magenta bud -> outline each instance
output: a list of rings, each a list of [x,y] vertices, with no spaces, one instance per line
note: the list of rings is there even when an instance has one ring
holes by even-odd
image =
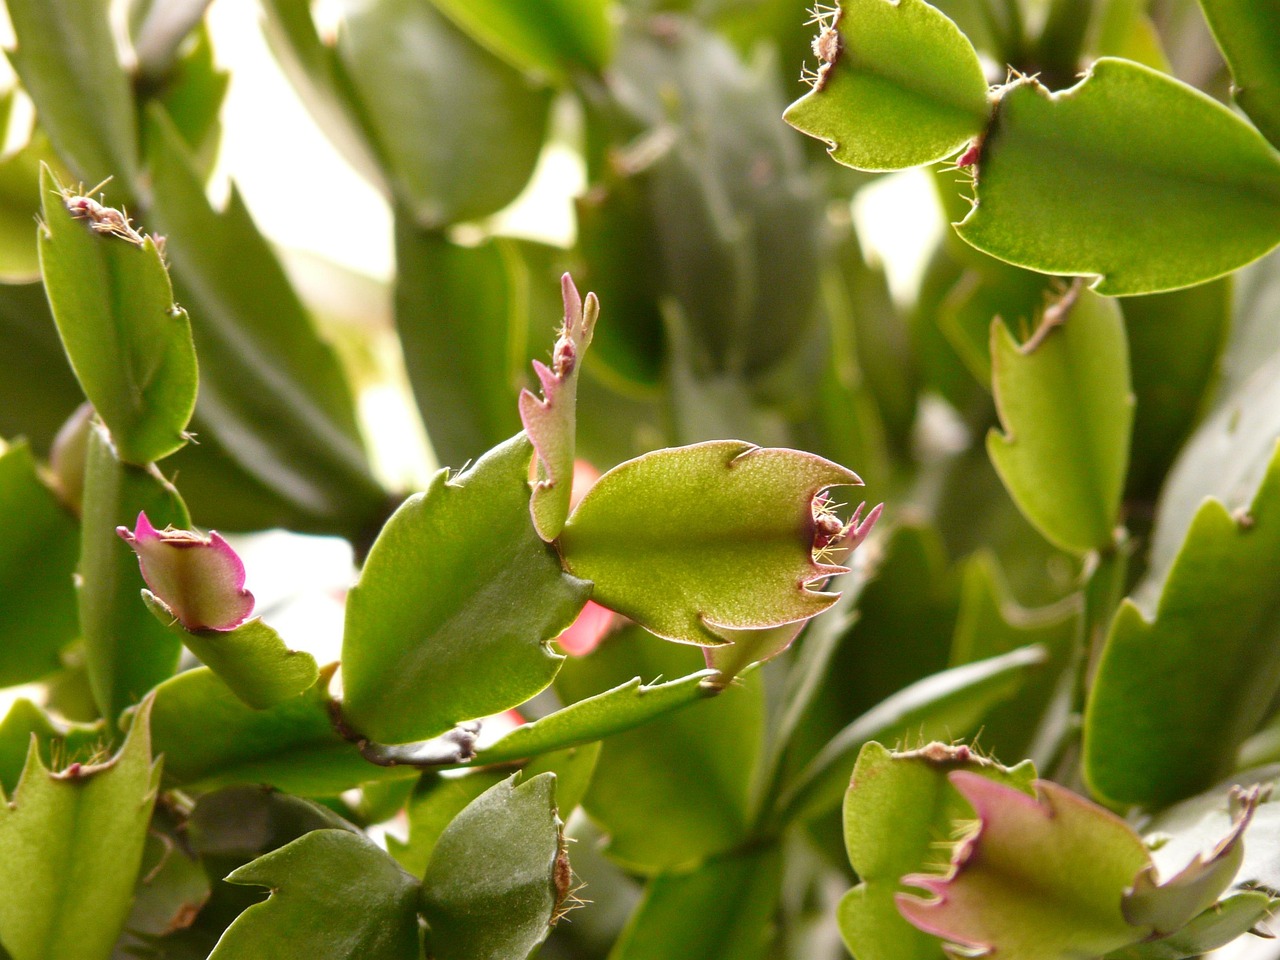
[[[215,531],[207,535],[169,527],[157,532],[144,512],[139,514],[134,532],[123,526],[117,528],[117,534],[129,544],[138,556],[142,574],[150,590],[188,631],[210,630],[227,631],[236,628],[248,618],[254,607],[254,597],[245,587],[245,571],[242,561],[226,541]]]

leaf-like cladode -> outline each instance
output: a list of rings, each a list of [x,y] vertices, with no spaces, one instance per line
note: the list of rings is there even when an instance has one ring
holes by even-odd
[[[416,905],[419,883],[367,837],[345,830],[320,828],[232,872],[226,879],[231,883],[270,887],[270,898],[245,910],[226,930],[209,960],[258,960],[265,955],[284,960],[418,960],[420,953]]]
[[[254,618],[229,630],[189,630],[177,622],[167,606],[145,590],[142,598],[155,617],[165,624],[204,664],[212,669],[238,697],[254,709],[263,709],[303,693],[316,683],[320,672],[312,654],[288,648],[278,633],[259,618]]]
[[[564,80],[582,70],[598,72],[608,65],[614,45],[614,25],[610,3],[605,0],[543,0],[537,6],[510,0],[434,0],[437,6],[478,40],[514,65],[539,76]]]
[[[1232,93],[1235,100],[1273,145],[1280,149],[1280,63],[1275,54],[1280,47],[1280,14],[1274,3],[1254,0],[1201,0],[1200,4],[1232,73]]]
[[[1280,653],[1275,645],[1278,602],[1271,573],[1280,561],[1280,453],[1278,449],[1248,511],[1233,514],[1217,499],[1208,499],[1199,507],[1164,583],[1152,618],[1130,599],[1122,604],[1112,624],[1087,705],[1084,730],[1084,772],[1091,789],[1115,803],[1161,806],[1202,791],[1232,768],[1237,748],[1266,716],[1280,681]]]
[[[18,46],[6,52],[60,157],[70,164],[75,174],[90,180],[116,174],[130,190],[138,167],[136,110],[130,79],[118,60],[106,0],[11,0],[6,5]]]
[[[166,755],[166,783],[198,792],[242,784],[265,784],[303,796],[331,797],[367,781],[417,776],[413,767],[380,767],[367,762],[355,747],[334,730],[329,710],[328,686],[334,670],[332,666],[321,671],[317,683],[303,694],[259,711],[251,708],[208,668],[189,670],[157,687],[152,727],[157,752]]]
[[[950,747],[937,742],[907,753],[893,753],[874,741],[866,744],[858,758],[844,803],[844,832],[849,860],[861,881],[841,901],[838,916],[841,933],[849,949],[862,960],[937,960],[940,953],[938,941],[911,926],[898,912],[894,898],[904,888],[900,880],[905,874],[945,864],[946,852],[938,848],[939,839],[951,837],[953,821],[969,816],[969,806],[947,779],[950,771],[961,770],[1028,792],[1035,773],[1029,761],[1010,770],[981,758],[965,747]]]
[[[153,763],[148,726],[148,704],[143,705],[128,739],[115,757],[103,764],[74,764],[61,772],[49,772],[33,745],[18,788],[10,799],[0,798],[0,853],[6,868],[0,876],[0,941],[16,960],[108,960],[129,913],[159,779],[159,763]]]
[[[818,20],[821,33],[813,46],[821,62],[811,92],[788,108],[783,118],[799,130],[829,142],[831,155],[839,162],[862,170],[895,170],[930,163],[952,155],[981,134],[990,113],[986,80],[974,47],[954,23],[924,0],[839,0],[839,12]]]
[[[77,636],[76,601],[72,578],[78,552],[78,533],[74,519],[38,477],[35,459],[25,441],[5,448],[0,443],[0,581],[10,585],[0,609],[0,687],[25,683],[51,672],[60,666],[59,650]]]
[[[1004,435],[994,429],[988,434],[987,450],[1009,493],[1030,522],[1057,547],[1078,553],[1110,547],[1124,488],[1133,411],[1123,319],[1115,303],[1082,291],[1073,304],[1071,297],[1048,309],[1034,336],[1020,347],[999,318],[991,323],[993,384]]]
[[[421,910],[430,927],[432,955],[440,960],[469,960],[484,957],[524,960],[547,937],[557,910],[569,894],[571,875],[555,799],[556,776],[544,774],[522,781],[519,773],[491,787],[472,802],[440,833],[421,886]]]
[[[1107,58],[1097,60],[1079,85],[1052,94],[1032,79],[1021,79],[1003,89],[978,160],[977,203],[956,229],[962,238],[990,255],[1043,273],[1099,277],[1094,289],[1111,296],[1156,292],[1208,281],[1253,261],[1280,243],[1280,155],[1248,124],[1216,101],[1177,80],[1132,62]]]
[[[134,522],[143,511],[159,523],[185,529],[191,523],[178,492],[156,471],[147,471],[119,461],[105,430],[95,424],[89,433],[83,497],[81,548],[78,572],[78,606],[90,685],[101,716],[113,718],[175,672],[182,644],[149,613],[138,597],[144,584],[136,558],[120,544],[115,528]]]
[[[827,487],[862,483],[853,472],[815,455],[728,440],[657,451],[624,463],[605,474],[576,507],[561,535],[560,546],[567,570],[595,584],[592,598],[667,639],[708,646],[727,642],[715,628],[750,629],[776,626],[812,618],[835,602],[838,595],[810,589],[807,584],[845,569],[814,561],[815,522],[812,509],[813,498]]]
[[[441,470],[426,493],[409,498],[383,528],[348,599],[343,649],[344,717],[362,735],[385,744],[423,740],[447,731],[459,722],[496,713],[522,703],[549,685],[564,658],[550,650],[547,642],[568,626],[586,601],[589,585],[565,573],[553,548],[539,538],[530,518],[528,476],[532,446],[519,434],[455,477]]]
[[[568,273],[561,278],[564,320],[553,350],[551,368],[536,359],[533,363],[543,394],[541,400],[528,389],[519,395],[519,410],[526,433],[535,448],[537,477],[531,482],[530,512],[536,529],[544,541],[551,542],[559,536],[570,511],[576,438],[577,381],[581,363],[590,343],[600,307],[595,295],[589,292],[584,302]]]
[[[185,311],[176,305],[168,273],[154,239],[137,233],[118,212],[59,184],[46,167],[42,173],[43,225],[39,231],[40,264],[45,287],[63,345],[85,393],[108,428],[119,457],[126,462],[142,466],[174,453],[187,442],[186,428],[196,405],[197,366],[190,322]],[[107,230],[108,225],[127,231]]]
[[[778,845],[765,845],[750,851],[711,860],[692,872],[660,875],[651,880],[639,905],[610,955],[611,960],[745,960],[762,960],[771,943],[783,879],[783,862]]]
[[[15,700],[0,724],[0,791],[10,796],[16,788],[28,757],[33,738],[39,743],[42,757],[49,766],[56,755],[63,763],[79,762],[87,763],[98,754],[103,742],[101,724],[56,724],[43,709],[25,698]]]

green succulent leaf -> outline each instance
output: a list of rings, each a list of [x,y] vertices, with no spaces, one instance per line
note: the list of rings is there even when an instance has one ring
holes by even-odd
[[[319,956],[336,960],[418,960],[420,953],[416,906],[419,884],[371,840],[346,830],[322,829],[309,832],[290,843],[232,872],[226,879],[233,884],[269,887],[271,897],[243,912],[225,931],[209,960],[256,960],[266,953],[281,960],[313,960]]]
[[[110,430],[121,460],[142,466],[174,453],[188,441],[185,429],[195,408],[197,388],[196,356],[188,314],[176,305],[164,262],[153,238],[139,233],[123,220],[109,220],[102,204],[58,183],[46,166],[42,171],[43,225],[39,232],[40,268],[59,333],[84,392]],[[103,229],[111,225],[128,233]]]
[[[12,585],[0,610],[0,687],[29,682],[60,667],[59,651],[79,634],[73,581],[79,537],[75,520],[38,476],[35,460],[26,442],[20,442],[0,451],[0,582]]]
[[[1073,305],[1069,297],[1046,311],[1038,331],[1021,347],[1001,321],[992,322],[991,335],[994,391],[1004,433],[992,430],[987,439],[987,450],[1008,491],[1024,515],[1055,546],[1078,553],[1110,547],[1118,518],[1128,459],[1133,409],[1123,318],[1114,303],[1083,291]]]
[[[469,960],[480,957],[526,959],[545,940],[570,889],[571,873],[556,804],[556,776],[547,773],[524,780],[519,773],[492,786],[458,814],[439,836],[422,882],[420,908],[431,929],[432,954],[440,960]]]
[[[0,334],[8,346],[0,355],[0,436],[25,436],[38,455],[46,455],[62,425],[84,401],[83,393],[69,365],[54,323],[42,282],[0,285]],[[30,237],[33,252],[37,245],[33,230]],[[34,207],[34,193],[28,205]]]
[[[91,183],[113,174],[121,178],[126,190],[131,189],[138,167],[135,104],[129,78],[118,60],[108,12],[108,0],[14,0],[6,4],[17,41],[17,48],[6,51],[10,61],[34,103],[42,125],[60,156],[70,165],[74,174]]]
[[[813,45],[820,62],[811,92],[788,108],[783,119],[803,132],[828,142],[833,159],[861,170],[895,170],[930,163],[952,155],[981,134],[990,113],[986,80],[975,50],[960,29],[940,11],[921,0],[840,0],[837,14],[817,21],[821,33]]]
[[[89,434],[81,526],[81,549],[78,568],[78,608],[90,685],[101,716],[113,718],[175,672],[182,644],[138,602],[144,584],[136,557],[120,543],[115,528],[132,524],[143,511],[162,526],[190,528],[189,516],[177,491],[155,470],[148,471],[120,462],[104,429],[95,425]]]
[[[650,880],[643,898],[610,955],[611,960],[718,960],[727,956],[739,960],[761,960],[768,953],[783,883],[783,859],[777,845],[767,845],[753,851],[713,859],[692,872],[665,874]]]
[[[1280,681],[1280,657],[1274,644],[1277,601],[1269,573],[1280,561],[1280,453],[1278,449],[1249,509],[1233,514],[1218,500],[1208,499],[1200,506],[1166,577],[1152,617],[1131,600],[1123,603],[1112,624],[1087,705],[1084,730],[1084,773],[1093,791],[1113,802],[1159,807],[1201,791],[1230,770],[1237,748],[1265,717]]]
[[[1280,16],[1274,2],[1252,2],[1248,0],[1201,0],[1201,7],[1232,72],[1232,91],[1234,99],[1273,145],[1280,149],[1280,66],[1274,52],[1280,48]]]
[[[0,939],[15,960],[108,960],[130,909],[160,775],[159,762],[153,763],[148,724],[149,704],[144,704],[124,745],[110,761],[98,764],[75,764],[59,772],[49,772],[35,747],[30,752],[19,786],[7,802],[0,802],[0,852],[7,867],[0,882]]]
[[[187,630],[172,614],[168,607],[145,589],[141,595],[149,610],[207,666],[211,668],[235,694],[255,709],[263,709],[297,696],[312,687],[320,674],[315,659],[311,654],[290,649],[274,629],[256,617],[228,631]]]
[[[433,0],[436,6],[480,42],[514,65],[534,75],[564,82],[575,73],[585,70],[598,73],[609,64],[615,44],[611,0],[547,0],[535,7],[517,0]]]
[[[378,767],[363,759],[357,748],[335,732],[329,710],[328,687],[335,667],[323,669],[316,684],[303,694],[258,711],[250,707],[207,667],[187,671],[159,685],[152,723],[156,750],[166,755],[166,784],[200,792],[236,785],[265,784],[302,796],[331,797],[367,781],[418,776],[412,767]]]
[[[52,764],[55,753],[63,763],[78,762],[87,763],[100,752],[103,742],[102,724],[57,723],[40,707],[25,698],[18,698],[11,706],[0,725],[0,788],[6,796],[12,796],[27,762],[33,738],[39,743],[42,757],[48,767]]]
[[[1159,292],[1211,280],[1255,260],[1280,243],[1280,155],[1253,128],[1216,101],[1177,80],[1130,61],[1101,58],[1075,87],[1052,94],[1032,79],[1022,79],[1004,88],[977,161],[977,203],[956,230],[971,245],[1000,259],[1044,273],[1098,277],[1093,288],[1109,296]]]
[[[348,599],[343,652],[344,716],[362,735],[387,744],[431,738],[466,720],[497,713],[523,702],[549,685],[564,658],[550,650],[547,642],[569,625],[587,599],[589,585],[564,572],[554,550],[539,538],[530,518],[528,477],[532,447],[522,433],[487,454],[457,477],[441,470],[427,491],[406,501],[382,530]]]
[[[1187,960],[1207,954],[1230,943],[1247,932],[1251,931],[1268,918],[1276,907],[1276,901],[1263,891],[1250,891],[1229,896],[1206,910],[1177,932],[1168,937],[1115,951],[1107,955],[1107,960]]]
[[[1030,792],[1035,773],[1030,761],[1010,770],[979,757],[966,748],[934,743],[912,752],[893,753],[874,741],[862,747],[844,803],[845,839],[849,860],[861,881],[842,899],[837,916],[844,942],[860,960],[940,960],[940,942],[907,922],[896,908],[895,896],[905,888],[900,880],[904,875],[944,864],[948,855],[938,847],[938,839],[950,837],[954,821],[970,816],[971,808],[947,778],[950,771],[965,770],[1025,793]]]
[[[811,589],[806,585],[844,569],[815,561],[813,499],[824,488],[861,482],[853,472],[816,456],[789,450],[760,448],[741,441],[718,441],[653,452],[614,468],[597,481],[570,517],[559,542],[567,570],[596,584],[592,599],[633,619],[657,635],[680,642],[712,646],[727,642],[715,629],[755,629],[806,620],[832,605],[839,595]]]

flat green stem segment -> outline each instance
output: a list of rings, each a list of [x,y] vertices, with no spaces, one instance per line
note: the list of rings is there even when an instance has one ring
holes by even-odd
[[[547,0],[534,4],[504,0],[434,0],[435,5],[480,42],[514,65],[540,77],[566,81],[572,73],[583,70],[600,72],[611,60],[615,40],[611,6],[606,0]]]
[[[646,685],[637,677],[620,686],[572,704],[533,722],[522,725],[476,755],[473,765],[511,761],[601,739],[641,725],[651,720],[712,695],[716,692],[704,686],[701,681],[715,675],[714,670],[705,670],[671,681]]]
[[[419,883],[367,837],[338,829],[316,829],[230,873],[227,882],[271,888],[270,898],[247,909],[226,929],[209,960],[261,960],[265,955],[282,960],[311,960],[322,957],[338,960],[417,960],[420,956],[416,903]]]
[[[439,836],[421,886],[421,910],[431,929],[432,955],[439,960],[471,960],[478,957],[525,959],[546,939],[558,908],[569,895],[571,875],[556,805],[556,776],[546,773],[521,782],[521,774],[516,774],[487,790],[467,806]]]
[[[982,759],[965,748],[935,743],[908,753],[893,753],[876,742],[866,743],[858,758],[844,803],[844,834],[849,859],[861,882],[846,894],[838,909],[838,922],[847,947],[861,960],[939,960],[940,942],[909,924],[899,913],[893,898],[904,889],[900,878],[911,873],[946,866],[949,846],[938,842],[952,837],[954,821],[972,817],[971,808],[946,778],[954,770],[969,770],[1029,794],[1035,771],[1028,761],[1011,770]]]
[[[951,669],[926,678],[889,697],[844,728],[801,772],[792,786],[778,800],[778,821],[784,824],[797,819],[809,819],[837,809],[848,786],[849,771],[865,745],[871,741],[900,742],[909,737],[964,736],[977,729],[986,713],[995,705],[1009,699],[1021,689],[1031,671],[1045,663],[1045,648],[1033,646]]]
[[[114,222],[95,198],[78,198],[78,190],[63,187],[45,167],[42,171],[43,226],[38,233],[41,269],[52,312],[69,359],[85,393],[108,428],[121,460],[143,466],[173,453],[186,443],[185,429],[196,406],[197,365],[190,323],[185,311],[176,306],[168,274],[154,240],[125,225],[133,238],[104,230]],[[73,217],[73,210],[87,211]]]
[[[862,483],[851,471],[814,455],[789,450],[760,448],[742,441],[728,440],[657,451],[615,467],[599,480],[570,516],[559,541],[567,570],[596,584],[592,598],[667,639],[709,646],[727,642],[715,628],[754,629],[796,622],[815,616],[835,602],[839,595],[811,590],[807,584],[845,569],[814,561],[812,498],[827,487]]]
[[[259,618],[254,618],[229,631],[202,630],[193,632],[184,628],[165,605],[147,590],[142,590],[142,597],[151,613],[222,679],[235,694],[254,709],[263,709],[298,695],[315,684],[319,675],[317,664],[311,654],[289,649],[277,632]]]
[[[149,704],[143,704],[130,735],[118,754],[105,764],[74,766],[54,774],[45,768],[34,741],[21,780],[9,803],[0,796],[0,853],[6,868],[0,875],[0,941],[15,960],[109,960],[130,908],[160,774],[159,762],[153,764],[148,720]]]
[[[200,792],[241,784],[265,784],[296,795],[330,797],[370,780],[416,777],[420,771],[410,767],[384,768],[366,762],[356,747],[335,733],[329,711],[328,687],[335,667],[323,669],[316,684],[302,695],[259,711],[250,707],[207,667],[187,671],[158,686],[152,724],[156,750],[166,757],[166,784]]]
[[[981,64],[970,42],[950,19],[922,0],[841,0],[837,16],[819,19],[820,37],[814,42],[821,61],[812,92],[788,107],[783,119],[804,133],[828,141],[833,159],[862,170],[896,170],[937,161],[954,154],[983,131],[991,111]]]
[[[491,451],[463,474],[437,473],[427,492],[409,498],[383,528],[349,597],[343,651],[344,717],[361,735],[386,744],[429,739],[466,720],[497,713],[523,702],[549,685],[564,658],[550,650],[547,643],[570,624],[587,599],[589,585],[564,572],[554,550],[540,539],[530,519],[528,477],[532,448],[522,433]]]
[[[80,536],[75,520],[39,478],[35,459],[28,445],[22,441],[0,451],[0,581],[10,585],[0,609],[0,687],[30,682],[60,667],[59,651],[79,634],[73,578]]]
[[[1113,296],[1156,292],[1208,281],[1253,261],[1280,243],[1280,155],[1248,124],[1216,101],[1177,80],[1132,62],[1107,58],[1097,60],[1084,80],[1070,89],[1054,94],[1028,78],[1004,88],[978,160],[977,203],[956,229],[962,238],[979,249],[1008,262],[1049,274],[1097,276],[1096,291]]]
[[[1234,99],[1273,145],[1280,149],[1280,60],[1275,52],[1280,49],[1280,5],[1274,0],[1201,0],[1201,7],[1232,72]]]
[[[1083,291],[1072,307],[1070,297],[1046,311],[1038,332],[1021,348],[999,318],[992,322],[991,347],[994,392],[1004,434],[993,429],[987,437],[987,453],[1022,514],[1049,540],[1062,549],[1078,553],[1110,547],[1118,518],[1128,458],[1133,409],[1123,318],[1115,303]]]
[[[1208,499],[1199,508],[1164,583],[1153,619],[1148,619],[1131,600],[1123,603],[1112,625],[1088,703],[1084,732],[1084,773],[1092,789],[1114,803],[1159,807],[1201,791],[1232,769],[1237,748],[1266,715],[1280,681],[1280,652],[1276,624],[1280,615],[1272,573],[1280,564],[1280,453],[1275,453],[1249,510],[1233,515],[1218,500]]]

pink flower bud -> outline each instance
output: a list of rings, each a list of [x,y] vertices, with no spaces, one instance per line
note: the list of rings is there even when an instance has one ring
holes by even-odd
[[[138,556],[142,574],[150,590],[188,631],[210,630],[229,631],[242,624],[249,616],[254,606],[254,596],[244,588],[245,574],[243,563],[227,542],[216,531],[206,535],[170,527],[157,532],[144,512],[139,514],[134,532],[123,526],[117,528],[117,534],[129,544]]]

